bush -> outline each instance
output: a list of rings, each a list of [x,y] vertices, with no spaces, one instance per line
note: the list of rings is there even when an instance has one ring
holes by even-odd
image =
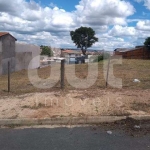
[[[40,46],[40,47],[42,50],[41,55],[46,55],[50,57],[53,56],[53,50],[52,52],[51,47],[47,46]]]
[[[103,55],[100,55],[96,56],[96,57],[93,62],[98,62],[103,60]]]
[[[96,56],[96,57],[93,62],[99,62],[105,60],[103,59],[107,59],[111,56],[110,55],[109,53],[104,53],[101,55]]]

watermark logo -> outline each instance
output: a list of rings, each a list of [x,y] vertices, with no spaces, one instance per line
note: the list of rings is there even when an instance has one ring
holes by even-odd
[[[67,65],[65,67],[65,76],[67,80],[67,81],[72,87],[76,88],[85,89],[89,88],[95,84],[98,78],[99,72],[98,68],[98,62],[90,62],[90,60],[87,64],[87,70],[86,77],[83,79],[80,78],[76,76],[76,66],[75,64]],[[34,87],[42,89],[46,89],[54,87],[60,80],[60,73],[61,75],[60,68],[60,63],[56,63],[52,65],[51,64],[49,75],[49,77],[45,79],[40,78],[38,74],[38,69],[35,69],[31,70],[32,66],[38,60],[40,56],[37,56],[33,58],[29,64],[28,69],[28,77],[30,81],[33,85]],[[108,85],[114,88],[122,88],[122,79],[120,78],[116,78],[114,75],[114,65],[117,64],[122,64],[122,58],[121,56],[117,56],[113,57],[109,56],[104,53],[103,56],[103,71],[99,73],[101,73],[102,73],[104,78]],[[97,57],[98,59],[98,56],[96,56],[92,57],[95,59]],[[81,68],[81,73],[82,71],[82,66]]]

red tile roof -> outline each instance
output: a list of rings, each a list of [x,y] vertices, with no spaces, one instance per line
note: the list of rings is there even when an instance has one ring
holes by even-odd
[[[10,33],[7,32],[0,32],[0,37],[6,35]]]
[[[0,32],[0,37],[1,37],[8,34],[12,36],[15,40],[18,40],[14,37],[8,32]]]
[[[81,51],[69,50],[64,50],[61,52],[65,53],[72,54],[81,54]]]

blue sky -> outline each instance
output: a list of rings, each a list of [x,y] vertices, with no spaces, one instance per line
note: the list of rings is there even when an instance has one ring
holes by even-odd
[[[0,31],[7,31],[9,32],[18,39],[18,42],[22,42],[31,43],[38,45],[51,45],[52,47],[69,48],[75,48],[75,46],[71,40],[69,33],[74,30],[82,26],[91,27],[95,30],[96,34],[100,41],[93,45],[92,49],[98,49],[113,50],[116,48],[121,47],[125,48],[134,47],[137,45],[142,45],[146,37],[150,36],[150,0],[40,0],[18,0],[14,1],[10,0],[0,0]]]
[[[142,2],[140,3],[138,3],[133,0],[131,0],[130,3],[134,6],[136,10],[135,14],[129,17],[130,18],[134,18],[145,19],[149,19],[150,15],[149,17],[150,13],[150,11],[146,8]]]
[[[50,0],[52,1],[48,0],[44,0],[40,1],[39,0],[35,0],[35,2],[39,3],[43,6],[51,6],[53,3],[53,5],[58,7],[62,9],[65,9],[67,11],[74,11],[76,10],[75,6],[79,4],[80,0]],[[138,2],[134,0],[128,0],[128,2],[130,2],[136,9],[136,13],[132,16],[129,18],[139,18],[144,19],[142,18],[146,19],[147,17],[147,20],[150,16],[150,11],[145,7],[143,2]],[[31,0],[27,0],[29,1]]]
[[[45,6],[47,6],[53,4],[60,8],[65,9],[67,11],[74,11],[75,9],[75,4],[76,6],[79,2],[79,0],[53,0],[51,1],[47,0],[43,0],[45,1],[41,1],[40,3]]]

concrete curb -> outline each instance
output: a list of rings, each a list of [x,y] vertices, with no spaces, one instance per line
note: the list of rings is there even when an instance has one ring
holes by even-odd
[[[138,120],[142,119],[143,120],[150,120],[150,116],[118,116],[91,116],[87,117],[64,117],[54,118],[38,119],[0,119],[0,126],[19,125],[19,126],[38,125],[76,125],[85,124],[83,125],[89,124],[93,124],[104,123],[109,122],[107,123],[118,121],[123,119],[132,118]]]
[[[123,119],[126,119],[126,116],[101,116],[99,117],[95,116],[91,116],[89,117],[62,117],[54,118],[38,119],[0,119],[0,125],[66,125],[70,124],[74,125],[81,124],[93,124],[105,122],[112,122]]]
[[[130,115],[129,118],[132,118],[136,120],[150,120],[150,115]]]

